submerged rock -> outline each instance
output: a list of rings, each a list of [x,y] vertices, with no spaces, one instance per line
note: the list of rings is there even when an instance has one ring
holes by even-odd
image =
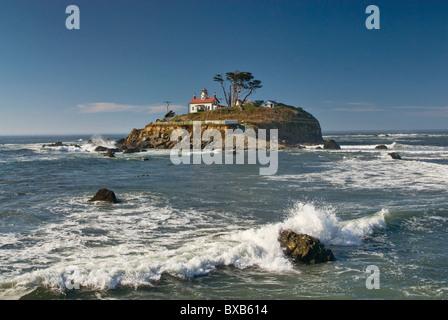
[[[102,146],[97,146],[94,151],[99,152],[108,151],[109,149],[109,148]]]
[[[140,152],[140,150],[136,148],[126,148],[128,149],[124,149],[123,152],[125,154],[132,153],[136,153]]]
[[[115,151],[111,149],[108,149],[104,155],[104,157],[115,157]]]
[[[393,158],[391,159],[396,159],[400,160],[402,159],[400,155],[398,153],[394,152],[392,153],[388,153],[389,156]]]
[[[118,201],[114,192],[111,190],[104,188],[98,191],[93,198],[89,200],[89,202],[98,201],[104,201],[114,203],[118,203]]]
[[[305,234],[298,234],[288,230],[282,230],[279,235],[278,239],[285,254],[295,262],[301,264],[313,264],[331,261],[335,260],[334,256],[331,250],[325,248],[323,244],[318,239]]]
[[[81,148],[81,146],[77,144],[65,144],[61,142],[57,142],[50,144],[46,144],[42,145],[42,148],[49,147],[72,147]]]
[[[331,139],[330,140],[326,140],[323,147],[324,149],[333,150],[337,150],[341,149],[341,148],[337,142],[335,140]]]
[[[61,142],[55,142],[55,143],[47,145],[45,146],[52,147],[67,146],[69,145],[64,144]]]

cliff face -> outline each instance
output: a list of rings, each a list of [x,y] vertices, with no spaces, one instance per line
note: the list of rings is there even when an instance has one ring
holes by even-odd
[[[123,144],[130,148],[151,148],[168,149],[173,147],[176,142],[170,142],[170,136],[173,130],[178,128],[185,129],[192,135],[192,126],[184,123],[186,122],[197,121],[220,120],[238,120],[239,125],[255,129],[278,129],[278,133],[279,143],[285,146],[296,146],[302,143],[323,143],[320,124],[316,118],[301,108],[297,108],[286,106],[280,106],[276,108],[253,108],[241,111],[234,108],[227,108],[219,110],[180,115],[174,117],[167,123],[154,122],[148,125],[143,129],[133,129]],[[202,124],[201,131],[211,128],[219,130],[224,138],[225,129],[236,129],[237,125],[214,125]]]
[[[276,108],[256,107],[241,111],[234,108],[226,108],[218,110],[181,115],[175,117],[170,121],[195,121],[218,120],[238,120],[239,124],[254,129],[278,129],[279,138],[279,142],[286,145],[291,146],[303,143],[322,143],[323,139],[319,122],[314,116],[301,108],[282,105]]]
[[[171,149],[177,142],[170,142],[171,133],[176,129],[184,129],[188,131],[190,136],[190,141],[193,141],[193,131],[191,125],[175,124],[158,124],[157,122],[149,124],[143,129],[133,129],[124,142],[124,145],[129,148],[144,149],[150,148],[163,149]],[[225,129],[233,129],[236,127],[232,125],[201,125],[201,135],[205,130],[213,128],[219,130],[224,138]]]

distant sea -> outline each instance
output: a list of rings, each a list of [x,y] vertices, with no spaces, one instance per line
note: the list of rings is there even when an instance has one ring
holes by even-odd
[[[324,139],[336,139],[342,150],[318,150],[316,146],[298,150],[280,151],[278,173],[271,176],[259,176],[259,165],[172,165],[168,150],[153,150],[132,154],[116,154],[116,158],[105,158],[94,150],[97,145],[113,146],[114,141],[124,136],[87,136],[16,136],[0,137],[0,299],[152,299],[156,300],[251,299],[293,300],[298,299],[448,299],[448,132],[364,133],[329,133]],[[313,265],[294,265],[283,254],[277,240],[280,229],[289,229],[319,238],[336,256],[335,262]],[[101,187],[113,190],[122,202],[115,204],[87,202]],[[378,288],[367,288],[371,281],[368,266],[376,266]],[[58,141],[79,146],[41,147]],[[392,160],[388,152],[398,152],[403,160]],[[388,150],[374,149],[379,144],[387,145]]]

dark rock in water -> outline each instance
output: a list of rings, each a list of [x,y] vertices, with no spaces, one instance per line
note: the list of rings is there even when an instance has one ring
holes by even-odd
[[[385,150],[389,148],[388,147],[384,145],[379,145],[374,148],[376,149],[381,149]]]
[[[47,147],[72,147],[81,148],[81,146],[77,144],[70,144],[70,145],[62,143],[63,142],[56,142],[54,143],[46,145],[45,143],[42,147],[44,148]]]
[[[331,139],[330,140],[326,140],[324,144],[324,149],[333,150],[337,150],[341,149],[341,148],[337,142],[335,140]]]
[[[96,147],[94,151],[99,152],[104,152],[102,151],[108,152],[110,151],[116,153],[116,152],[120,152],[121,150],[117,148],[108,148],[103,146],[99,146],[97,147]]]
[[[104,155],[104,157],[115,157],[115,151],[112,149],[108,149]]]
[[[123,150],[123,153],[136,153],[141,151],[138,149],[133,148],[129,148],[125,150]]]
[[[288,230],[282,230],[278,239],[283,250],[286,255],[291,258],[294,262],[302,264],[313,264],[335,260],[334,256],[331,250],[325,248],[323,244],[318,239],[305,234],[298,234]]]
[[[400,155],[398,153],[394,152],[393,153],[389,153],[387,154],[393,158],[391,159],[400,159],[398,160],[402,159]]]
[[[99,146],[97,147],[96,147],[94,151],[99,152],[108,151],[109,148],[103,146]]]
[[[108,189],[104,188],[98,191],[93,198],[89,200],[90,202],[97,201],[104,201],[113,203],[117,203],[118,201],[114,192]]]
[[[68,147],[68,145],[64,144],[61,142],[54,142],[56,143],[49,144],[47,145],[45,144],[41,147]]]
[[[142,158],[142,161],[148,161],[150,159],[146,158]]]

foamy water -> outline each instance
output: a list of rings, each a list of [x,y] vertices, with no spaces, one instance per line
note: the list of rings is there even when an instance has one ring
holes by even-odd
[[[182,212],[166,207],[159,208],[144,205],[140,194],[138,207],[121,208],[115,209],[112,216],[101,209],[101,204],[87,208],[84,198],[76,199],[71,205],[79,204],[85,209],[77,213],[67,213],[61,223],[50,224],[31,233],[24,238],[17,234],[11,234],[1,240],[4,246],[21,246],[25,241],[30,243],[12,257],[7,251],[2,251],[1,259],[4,265],[15,267],[6,280],[2,277],[0,284],[3,288],[14,286],[21,291],[41,285],[56,290],[64,291],[72,281],[83,287],[100,290],[117,288],[121,286],[138,287],[144,285],[152,285],[165,273],[182,278],[191,278],[207,274],[214,271],[216,267],[231,265],[241,269],[255,267],[271,272],[299,272],[284,255],[277,240],[280,230],[286,229],[318,237],[323,243],[347,246],[358,245],[376,230],[386,228],[383,211],[370,217],[341,222],[333,209],[316,207],[312,204],[298,203],[289,209],[287,218],[282,222],[245,229],[229,224],[224,228],[216,224],[216,216],[212,221],[206,212],[188,211]],[[41,266],[40,270],[22,274],[24,270],[28,270],[30,261],[34,266]],[[193,222],[202,225],[201,230],[186,227]],[[170,235],[164,238],[157,231],[162,230]],[[60,260],[56,264],[50,262]]]
[[[311,148],[279,154],[279,172],[273,176],[259,176],[257,166],[243,165],[236,166],[171,165],[168,151],[151,150],[142,154],[118,154],[113,160],[93,151],[98,145],[114,146],[114,142],[98,137],[75,137],[65,142],[80,146],[41,148],[46,141],[11,139],[0,144],[0,165],[3,173],[0,179],[0,298],[38,297],[49,298],[74,297],[91,298],[100,295],[127,297],[132,292],[134,298],[174,298],[190,299],[205,298],[311,298],[368,297],[398,298],[415,297],[446,298],[446,265],[443,258],[448,222],[448,172],[446,136],[411,135],[397,136],[336,136],[343,149],[331,152]],[[336,256],[335,262],[315,266],[297,266],[284,256],[276,237],[283,228],[319,238]],[[366,266],[374,264],[379,267],[383,275],[383,293],[366,290],[363,280]],[[87,201],[102,187],[113,189],[122,202],[116,204],[92,203]],[[387,156],[387,152],[399,152],[404,159],[398,162]],[[382,139],[390,139],[387,150],[373,149],[377,144],[385,144]],[[437,145],[422,144],[427,139]],[[135,161],[143,156],[150,161]],[[64,140],[55,136],[51,142]],[[410,256],[407,252],[420,252]]]

